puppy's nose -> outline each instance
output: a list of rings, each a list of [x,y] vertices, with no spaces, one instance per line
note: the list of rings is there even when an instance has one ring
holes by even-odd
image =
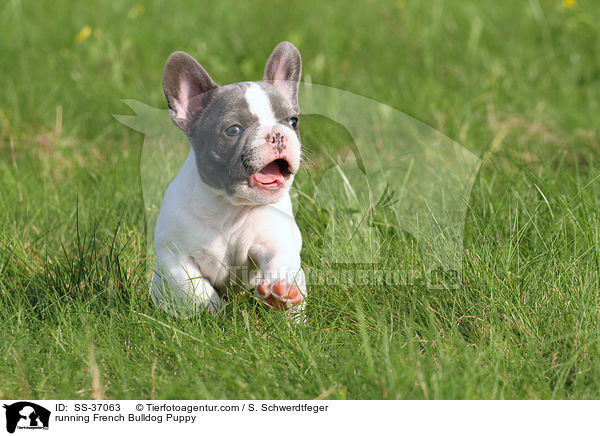
[[[286,138],[284,134],[280,132],[272,132],[268,135],[267,140],[267,142],[271,144],[273,147],[274,151],[281,153],[286,147]]]

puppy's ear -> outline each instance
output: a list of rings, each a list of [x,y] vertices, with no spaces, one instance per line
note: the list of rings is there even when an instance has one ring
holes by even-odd
[[[205,97],[207,92],[218,87],[218,86],[200,64],[191,56],[182,51],[171,54],[165,66],[163,78],[163,87],[170,111],[172,121],[185,132],[188,133],[194,118],[201,115],[205,108]]]
[[[263,80],[272,83],[296,109],[298,108],[297,99],[298,90],[301,73],[301,57],[299,52],[295,46],[289,42],[285,41],[278,44],[273,51],[268,60],[266,66]]]

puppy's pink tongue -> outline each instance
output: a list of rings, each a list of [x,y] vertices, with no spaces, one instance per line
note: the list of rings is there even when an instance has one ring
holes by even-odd
[[[281,183],[283,176],[281,172],[279,167],[276,162],[271,162],[260,171],[254,175],[255,180],[260,183],[265,184]]]

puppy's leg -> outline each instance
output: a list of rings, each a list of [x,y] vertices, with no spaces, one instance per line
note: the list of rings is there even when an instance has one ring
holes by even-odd
[[[300,267],[300,255],[282,252],[277,253],[277,244],[268,244],[264,246],[254,246],[251,251],[253,259],[257,262],[262,274],[262,279],[256,288],[256,296],[273,308],[288,311],[294,319],[298,318],[298,322],[303,322],[303,311],[305,304],[304,299],[306,292],[305,274]]]
[[[216,291],[208,280],[202,276],[196,264],[192,260],[178,256],[162,253],[157,264],[152,290],[155,301],[163,308],[180,316],[189,316],[204,310],[215,313],[225,305]]]
[[[307,291],[305,275],[304,271],[300,269],[293,279],[294,284],[296,285],[300,294],[304,298],[297,304],[293,305],[289,308],[288,313],[291,319],[297,324],[306,325],[306,316],[305,311],[306,301],[304,297],[308,296],[307,295]]]

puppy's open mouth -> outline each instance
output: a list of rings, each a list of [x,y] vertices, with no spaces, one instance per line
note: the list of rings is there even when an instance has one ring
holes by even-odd
[[[251,176],[251,179],[259,186],[268,189],[276,189],[283,185],[286,180],[290,177],[291,173],[289,163],[284,159],[276,159],[265,166],[259,171]]]

